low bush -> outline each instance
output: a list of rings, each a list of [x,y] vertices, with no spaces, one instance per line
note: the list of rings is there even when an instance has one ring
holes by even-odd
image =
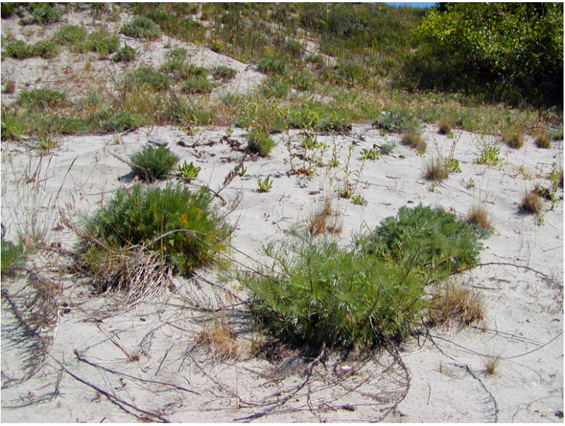
[[[144,86],[156,91],[164,91],[168,89],[172,82],[172,78],[150,67],[142,66],[127,74],[124,81],[124,85],[127,90],[131,90],[136,89],[140,86]]]
[[[6,42],[2,53],[6,56],[17,59],[24,59],[36,56],[36,52],[34,50],[32,45],[26,43],[22,40],[13,40]]]
[[[59,51],[58,46],[54,42],[47,40],[40,40],[32,45],[33,53],[34,51],[34,56],[38,56],[44,59],[49,59],[54,57],[58,55]]]
[[[282,52],[287,56],[293,59],[298,59],[301,57],[302,53],[302,46],[300,42],[295,40],[286,40],[280,47]]]
[[[218,252],[226,249],[226,241],[233,231],[213,206],[212,197],[207,190],[192,192],[185,187],[147,188],[140,184],[135,184],[130,190],[119,189],[112,200],[89,216],[83,218],[84,235],[90,235],[111,249],[129,248],[138,245],[151,252],[157,252],[179,271],[184,274],[190,274],[195,268],[212,263],[215,259]],[[95,245],[91,238],[82,240],[82,251],[86,253],[99,250],[99,246]]]
[[[373,126],[386,132],[397,133],[412,131],[417,131],[420,127],[417,119],[410,114],[407,110],[401,109],[392,109],[389,111],[383,111],[377,119],[373,122]]]
[[[161,35],[161,28],[156,23],[149,19],[144,17],[135,17],[132,21],[125,25],[120,28],[120,33],[130,37],[140,38],[144,38],[150,40],[158,39]]]
[[[174,166],[180,159],[167,148],[160,146],[156,147],[147,143],[141,150],[135,152],[129,157],[132,164],[132,173],[141,179],[150,182],[159,179],[165,179],[172,170]]]
[[[133,112],[129,110],[120,110],[113,115],[103,120],[100,125],[100,129],[105,132],[121,132],[135,129],[147,123],[150,120],[147,116]]]
[[[20,20],[21,25],[31,25],[35,24],[40,25],[47,25],[59,22],[62,14],[62,11],[58,8],[53,7],[50,3],[45,3],[40,6],[34,8],[32,12],[30,17]]]
[[[263,247],[263,254],[269,258],[269,266],[261,267],[255,272],[237,275],[237,279],[251,294],[250,309],[263,326],[274,335],[288,342],[319,347],[324,344],[330,347],[351,347],[357,343],[382,343],[392,340],[400,340],[408,334],[412,327],[419,319],[419,315],[425,303],[423,296],[423,284],[413,276],[402,273],[395,265],[376,260],[373,256],[350,249],[341,248],[336,242],[324,237],[320,239],[294,232],[293,240],[278,245],[270,244]]]
[[[234,69],[226,66],[217,66],[212,72],[213,77],[216,79],[226,80],[230,80],[234,78],[237,73],[238,72]]]
[[[55,39],[57,42],[66,46],[74,46],[83,43],[87,36],[87,31],[82,27],[75,25],[65,25],[60,28],[55,35]]]
[[[213,86],[211,82],[207,80],[204,76],[197,75],[192,77],[188,78],[185,82],[182,89],[185,93],[190,94],[204,94],[211,93]]]
[[[135,49],[127,45],[122,48],[121,48],[113,55],[112,60],[115,62],[130,62],[134,60],[136,55],[136,51]]]
[[[24,106],[31,109],[43,109],[55,107],[62,105],[65,102],[66,98],[65,94],[55,90],[41,88],[39,89],[32,89],[28,91],[24,91],[19,94],[18,102]]]
[[[276,144],[268,133],[258,129],[252,129],[248,134],[248,142],[247,151],[258,154],[263,157],[267,157],[270,153],[272,149]]]
[[[119,36],[111,34],[104,29],[99,29],[89,34],[85,42],[85,46],[87,50],[95,52],[101,57],[104,57],[112,53],[116,52],[119,48]]]
[[[288,65],[287,61],[283,59],[273,57],[261,58],[257,63],[257,67],[258,71],[268,74],[277,74],[281,75],[285,73]]]
[[[273,76],[266,79],[266,81],[260,87],[260,92],[266,97],[270,97],[283,98],[287,96],[290,91],[290,86],[282,81],[278,78]]]
[[[406,265],[410,268],[416,268],[415,272],[431,278],[445,277],[452,272],[475,265],[478,261],[482,244],[479,240],[483,234],[467,224],[465,220],[459,219],[453,214],[445,211],[442,207],[435,208],[421,205],[414,208],[402,207],[399,211],[397,217],[388,217],[381,222],[380,226],[367,236],[361,236],[357,238],[357,245],[365,252],[370,254],[383,261],[392,261]]]

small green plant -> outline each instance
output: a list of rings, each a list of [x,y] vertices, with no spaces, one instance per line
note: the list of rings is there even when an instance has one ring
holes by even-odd
[[[531,213],[538,215],[543,211],[543,202],[539,195],[534,192],[530,191],[526,191],[520,206],[523,211]]]
[[[272,180],[268,175],[264,180],[258,179],[257,183],[258,185],[258,191],[263,193],[264,192],[269,192],[272,188],[273,181]]]
[[[113,62],[130,62],[134,60],[136,55],[136,51],[133,47],[129,46],[126,45],[118,50],[112,57]]]
[[[29,18],[23,19],[20,21],[21,25],[47,25],[59,22],[62,14],[61,8],[57,7],[57,8],[48,3],[41,4],[41,6],[34,8]]]
[[[478,240],[485,235],[467,224],[467,222],[446,211],[442,207],[434,208],[427,206],[420,205],[414,208],[402,207],[399,211],[397,217],[388,217],[368,236],[363,235],[357,239],[357,245],[364,251],[386,261],[392,261],[408,265],[412,268],[417,268],[418,272],[430,278],[444,277],[455,271],[475,265],[478,261],[482,243]]]
[[[26,259],[23,247],[14,244],[10,241],[6,241],[2,236],[1,245],[1,276],[8,276],[12,275],[18,268],[22,267]]]
[[[25,59],[38,56],[44,59],[49,59],[55,57],[59,51],[57,44],[49,40],[41,40],[33,44],[27,44],[21,40],[10,40],[5,45],[5,47],[2,53],[3,55],[17,59]]]
[[[503,160],[499,157],[500,153],[500,147],[494,142],[492,143],[488,143],[483,146],[479,157],[473,161],[477,164],[483,164],[489,166],[495,166]]]
[[[427,148],[427,144],[418,131],[408,131],[402,135],[401,140],[402,144],[407,145],[417,150],[420,155],[424,154]]]
[[[89,34],[85,42],[85,46],[88,51],[92,51],[97,53],[100,58],[106,57],[108,55],[115,52],[119,49],[119,36],[111,34],[102,28],[94,31]]]
[[[373,126],[383,131],[383,132],[398,133],[412,131],[417,131],[420,127],[418,122],[407,110],[401,109],[392,109],[389,111],[383,111],[377,119],[373,122]]]
[[[41,88],[39,89],[32,89],[28,91],[19,92],[18,102],[24,106],[31,109],[38,109],[42,110],[60,106],[65,102],[66,98],[65,94],[55,90]]]
[[[174,166],[180,159],[167,148],[162,146],[154,147],[153,145],[147,144],[140,150],[135,152],[129,157],[132,164],[132,173],[141,179],[150,182],[159,179],[164,179],[167,177]]]
[[[241,178],[242,177],[247,173],[247,168],[242,164],[238,171],[238,174]]]
[[[465,188],[469,190],[474,189],[476,187],[476,183],[473,178],[470,178],[469,181],[464,183]]]
[[[351,198],[351,202],[356,205],[366,205],[367,203],[366,199],[361,195],[359,194],[354,194]]]
[[[226,66],[217,66],[212,72],[213,77],[216,79],[226,80],[230,80],[234,78],[237,73],[238,72],[234,69]]]
[[[378,160],[379,158],[379,152],[375,149],[363,149],[361,152],[361,156],[364,161],[369,160]]]
[[[150,40],[155,40],[161,36],[161,28],[156,23],[149,19],[144,17],[136,17],[130,22],[120,28],[120,33],[130,37],[140,38],[144,38]]]
[[[390,142],[379,147],[380,153],[380,154],[387,155],[391,155],[396,147],[396,143],[394,142]]]
[[[547,133],[545,132],[541,132],[536,136],[535,141],[535,143],[538,148],[548,149],[551,148],[551,139]]]
[[[247,150],[252,153],[258,154],[262,157],[267,157],[276,144],[270,136],[269,134],[259,129],[252,129],[248,134],[248,143]]]
[[[213,86],[211,82],[207,80],[204,76],[197,75],[191,77],[186,80],[183,86],[183,92],[190,94],[204,94],[211,93]]]
[[[81,246],[84,257],[96,260],[107,254],[95,241],[101,243],[116,256],[122,249],[128,250],[135,246],[141,246],[146,252],[157,252],[170,264],[183,274],[188,274],[198,267],[212,263],[217,258],[217,253],[226,249],[226,241],[231,234],[232,229],[212,203],[213,199],[209,191],[204,189],[194,192],[183,186],[168,186],[164,189],[136,184],[130,189],[119,189],[110,201],[90,215],[83,218],[83,229]]]
[[[102,122],[100,126],[103,131],[108,132],[122,132],[128,130],[132,130],[143,125],[147,123],[148,119],[145,115],[135,113],[129,110],[121,110],[116,113]]]
[[[509,128],[502,133],[502,141],[512,148],[517,149],[521,148],[524,144],[523,131],[519,128]]]
[[[187,163],[186,160],[178,167],[179,173],[180,171],[181,178],[189,182],[193,181],[192,180],[197,178],[201,168],[194,165],[193,162]]]
[[[264,96],[269,97],[283,98],[287,96],[290,91],[290,86],[282,81],[277,76],[273,76],[266,79],[264,83],[260,87],[260,91]]]

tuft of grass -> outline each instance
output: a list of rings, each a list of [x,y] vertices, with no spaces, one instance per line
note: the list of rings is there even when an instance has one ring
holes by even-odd
[[[207,80],[204,76],[197,75],[191,77],[186,80],[182,88],[183,91],[188,94],[204,94],[211,93],[213,86],[211,82]]]
[[[257,70],[266,74],[276,74],[280,75],[285,74],[286,70],[287,70],[288,64],[286,60],[281,58],[269,57],[260,59],[257,63]]]
[[[10,241],[6,241],[2,236],[1,245],[1,276],[10,276],[14,274],[15,270],[23,266],[25,262],[25,254],[24,249],[21,245],[16,245]]]
[[[4,85],[4,87],[3,92],[7,94],[14,94],[16,90],[16,85],[14,81],[12,80],[7,80]]]
[[[538,148],[548,149],[551,148],[551,139],[547,133],[545,132],[541,132],[536,136],[535,141],[535,143]]]
[[[171,86],[172,78],[150,67],[142,66],[127,74],[124,81],[124,86],[126,90],[132,90],[136,89],[140,86],[144,86],[156,91],[165,91]]]
[[[238,355],[237,335],[229,325],[224,313],[220,318],[214,317],[212,325],[204,328],[200,333],[198,337],[198,342],[208,346],[216,358],[221,359],[237,359]]]
[[[83,43],[87,36],[87,31],[82,27],[75,25],[63,25],[57,32],[54,37],[57,42],[68,47],[73,47]]]
[[[119,49],[119,36],[110,34],[106,29],[101,28],[89,34],[85,42],[85,46],[88,51],[92,51],[97,53],[99,57],[103,58],[108,55],[115,52]]]
[[[499,354],[495,355],[487,354],[484,358],[485,373],[487,376],[494,375],[495,375],[497,371],[500,364],[501,359],[501,355]]]
[[[121,48],[112,56],[112,60],[115,62],[130,62],[134,60],[136,55],[136,50],[132,47],[127,45],[122,48]]]
[[[416,118],[405,109],[398,108],[388,111],[383,111],[377,119],[373,123],[374,127],[385,132],[397,133],[406,132],[416,132],[420,126]]]
[[[537,214],[541,213],[543,209],[543,202],[540,196],[535,193],[530,191],[526,191],[520,206],[522,210],[530,213]]]
[[[33,89],[28,91],[24,91],[19,94],[18,102],[24,106],[31,109],[38,109],[42,110],[60,106],[65,103],[66,98],[65,94],[55,90],[41,88],[39,89]]]
[[[460,324],[466,326],[480,320],[484,319],[484,314],[483,299],[478,291],[464,287],[458,280],[449,280],[449,281],[434,284],[430,295],[432,303],[430,308],[428,320],[433,324],[445,325],[451,321],[456,321]]]
[[[131,21],[120,28],[120,33],[130,37],[139,38],[144,38],[148,40],[154,40],[160,37],[162,33],[159,25],[154,22],[150,19],[143,17],[136,17]]]
[[[391,142],[389,143],[388,143],[379,147],[380,154],[387,155],[391,155],[396,147],[396,143],[395,142]]]
[[[233,79],[237,73],[238,72],[234,69],[230,67],[224,66],[219,66],[215,68],[214,68],[212,72],[213,78],[218,79],[226,81]]]
[[[156,147],[147,143],[141,150],[135,152],[129,157],[132,164],[132,173],[141,179],[150,182],[159,179],[166,179],[176,163],[179,161],[179,158],[171,152],[168,148],[160,146]]]
[[[132,130],[141,126],[148,122],[148,118],[144,115],[135,113],[129,110],[120,110],[113,115],[103,120],[99,127],[106,132],[122,132],[128,130]]]
[[[440,134],[449,135],[451,135],[453,129],[454,123],[453,119],[445,117],[444,117],[442,118],[441,118],[438,124],[438,130]]]
[[[269,134],[259,129],[252,129],[248,134],[248,143],[247,150],[252,153],[256,153],[262,157],[267,157],[276,144],[273,140]]]
[[[339,214],[333,207],[330,199],[326,198],[319,209],[314,213],[311,216],[308,221],[307,228],[308,232],[313,235],[328,233],[334,234],[341,233],[343,228],[342,225],[338,219]]]
[[[411,147],[417,150],[420,155],[424,154],[427,148],[427,144],[418,131],[410,131],[403,134],[401,140],[402,143]]]
[[[518,128],[510,128],[503,131],[502,136],[502,141],[512,148],[517,149],[521,148],[524,144],[524,140],[523,133],[522,129]]]
[[[60,7],[54,7],[49,3],[45,3],[40,6],[34,8],[32,12],[30,17],[20,20],[20,25],[47,25],[59,22],[62,14],[62,11]]]
[[[166,188],[146,187],[138,183],[130,189],[119,189],[108,203],[83,219],[81,238],[81,250],[86,256],[101,251],[100,244],[118,252],[122,249],[128,250],[135,246],[139,246],[146,252],[156,252],[180,273],[188,274],[198,267],[208,265],[216,259],[217,253],[226,249],[226,241],[233,231],[218,210],[214,207],[212,195],[205,189],[194,192],[183,186],[167,186]]]
[[[438,158],[435,158],[428,162],[427,162],[425,166],[426,170],[425,175],[427,179],[436,182],[441,182],[445,180],[449,177],[449,170],[445,162]]]
[[[477,227],[490,233],[494,232],[494,227],[485,208],[479,204],[475,204],[471,206],[471,207],[466,217],[466,220],[469,225]]]

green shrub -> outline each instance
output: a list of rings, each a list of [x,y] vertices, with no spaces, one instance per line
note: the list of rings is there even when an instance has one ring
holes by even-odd
[[[27,91],[20,92],[18,99],[19,103],[31,109],[42,109],[54,107],[62,105],[65,102],[66,98],[64,94],[58,91],[49,89],[39,88],[41,89],[34,89]]]
[[[49,59],[55,57],[59,53],[59,49],[57,45],[53,42],[48,40],[40,40],[32,45],[32,49],[34,56],[38,56],[44,59]]]
[[[1,125],[1,140],[16,140],[24,133],[26,129],[26,125],[22,114],[18,114],[16,111],[10,110],[6,108],[2,108]]]
[[[48,3],[45,3],[40,6],[33,9],[31,16],[29,18],[23,19],[19,22],[23,25],[31,25],[35,24],[42,25],[46,25],[55,23],[59,21],[61,16],[61,11],[55,8]]]
[[[59,43],[68,46],[73,46],[78,44],[84,42],[87,36],[87,31],[82,27],[75,25],[65,25],[60,28],[55,35],[55,40]]]
[[[252,129],[248,134],[248,143],[247,150],[253,153],[256,153],[263,157],[267,157],[270,153],[272,149],[276,144],[273,140],[268,133],[265,132],[258,129]]]
[[[299,108],[292,108],[288,113],[287,118],[288,126],[291,128],[303,129],[304,128],[313,128],[317,126],[320,120],[320,113],[314,108],[310,106],[303,106]]]
[[[136,55],[136,51],[135,49],[127,45],[122,48],[121,48],[113,55],[112,60],[115,62],[130,62],[134,60]]]
[[[357,238],[357,244],[365,252],[373,255],[377,258],[384,261],[392,261],[412,268],[416,267],[417,272],[429,278],[444,277],[452,272],[477,264],[479,260],[479,254],[482,247],[479,238],[484,235],[475,228],[469,226],[467,222],[446,211],[442,207],[434,208],[420,205],[414,208],[402,207],[399,211],[397,217],[389,217],[383,220],[380,225],[370,235]]]
[[[330,114],[332,115],[322,117],[316,125],[316,129],[323,132],[345,132],[351,130],[351,126],[343,117],[338,117],[336,113]]]
[[[289,242],[282,243],[278,246],[271,244],[263,247],[263,254],[269,257],[269,266],[261,267],[255,272],[238,275],[237,280],[251,293],[250,306],[253,313],[266,329],[276,336],[292,343],[305,344],[318,347],[324,344],[330,347],[351,347],[357,343],[384,343],[390,340],[400,340],[408,334],[413,326],[419,319],[419,315],[425,304],[423,297],[423,284],[413,276],[404,274],[394,265],[377,260],[373,256],[353,250],[345,249],[326,237],[319,239],[294,232],[294,238]]]
[[[419,123],[407,110],[401,109],[392,109],[389,111],[383,111],[379,117],[373,122],[373,126],[387,132],[397,133],[411,131],[415,131],[419,129]]]
[[[278,74],[280,75],[285,73],[287,68],[288,64],[286,60],[272,57],[269,57],[260,59],[257,63],[257,67],[258,71],[268,74]]]
[[[140,184],[136,184],[129,190],[120,188],[110,201],[84,220],[83,229],[112,248],[129,248],[136,245],[144,245],[145,250],[158,252],[181,273],[188,274],[198,267],[209,264],[214,261],[218,252],[226,249],[226,241],[232,230],[213,205],[211,196],[207,190],[192,192],[185,187],[145,188]],[[90,241],[82,241],[83,251],[98,250]],[[167,236],[155,241],[159,237],[170,232]]]
[[[25,262],[25,258],[24,249],[19,245],[14,245],[11,241],[6,241],[2,237],[1,244],[1,272],[2,276],[7,275],[13,274],[14,270],[20,267],[22,267]]]
[[[32,45],[28,44],[21,40],[12,40],[6,43],[3,51],[3,55],[17,59],[24,59],[36,56]]]
[[[145,115],[135,113],[131,111],[127,110],[122,110],[107,118],[102,121],[100,127],[102,131],[109,132],[122,132],[128,130],[132,130],[137,128],[147,123],[148,119]]]
[[[101,57],[104,57],[109,54],[116,52],[119,48],[119,37],[116,35],[112,35],[104,29],[99,29],[89,34],[86,40],[85,45],[87,50],[95,52]]]
[[[171,77],[161,73],[150,67],[142,66],[126,75],[124,83],[127,89],[135,89],[142,85],[150,88],[155,91],[162,91],[167,90],[170,86],[172,81]]]
[[[238,72],[234,69],[226,66],[218,66],[213,70],[212,74],[215,79],[228,80],[230,80],[234,78],[237,73]]]
[[[260,87],[260,92],[266,97],[270,97],[283,98],[287,96],[290,90],[290,86],[280,80],[280,78],[274,76],[266,79],[266,80]]]
[[[171,152],[168,148],[160,146],[156,147],[152,145],[147,144],[140,150],[133,153],[130,157],[130,159],[133,164],[132,169],[132,173],[141,179],[146,181],[151,182],[157,179],[165,179],[179,160],[179,158]]]
[[[295,74],[291,78],[291,82],[294,87],[298,90],[303,91],[308,91],[312,89],[315,84],[317,79],[315,75],[311,71],[307,70],[303,70]]]
[[[190,94],[202,94],[211,93],[212,89],[212,83],[202,76],[193,76],[186,80],[183,86],[183,92]]]
[[[206,76],[208,73],[208,69],[204,67],[199,67],[187,62],[187,56],[188,54],[186,49],[181,47],[172,49],[167,53],[166,57],[168,58],[165,63],[160,66],[160,71],[170,75],[176,80],[186,79],[193,76]]]
[[[294,59],[298,59],[301,57],[302,53],[302,46],[300,42],[295,40],[287,40],[282,44],[281,49],[286,55]]]
[[[161,28],[155,23],[151,20],[147,18],[143,17],[135,17],[132,21],[125,25],[121,27],[120,32],[121,33],[127,36],[138,38],[144,38],[150,40],[158,39],[161,35]]]

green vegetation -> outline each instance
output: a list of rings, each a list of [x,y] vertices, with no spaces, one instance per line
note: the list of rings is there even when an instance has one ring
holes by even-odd
[[[420,126],[416,119],[405,109],[393,109],[389,111],[383,111],[377,119],[373,122],[373,126],[385,132],[391,132],[398,133],[418,130]]]
[[[166,179],[176,163],[179,161],[179,158],[171,152],[168,148],[160,146],[156,147],[147,143],[141,150],[135,152],[129,157],[132,164],[132,173],[141,179],[150,182],[159,179]]]
[[[127,45],[122,48],[121,48],[113,55],[112,60],[116,62],[130,62],[134,60],[136,55],[136,53],[135,49]]]
[[[62,93],[55,90],[45,89],[31,89],[33,90],[21,92],[18,98],[19,103],[27,108],[43,110],[47,108],[52,108],[64,104],[65,100],[65,95]]]
[[[264,193],[269,192],[272,188],[273,181],[272,180],[268,175],[264,180],[259,179],[257,180],[258,190],[259,192]]]
[[[185,181],[190,182],[198,177],[199,171],[200,173],[201,167],[194,166],[193,162],[187,163],[185,160],[178,168],[179,171],[182,179],[187,180]]]
[[[202,76],[197,75],[187,79],[183,85],[182,89],[185,93],[190,94],[204,94],[211,93],[213,87],[212,83]]]
[[[14,244],[10,241],[6,241],[2,236],[1,245],[1,272],[2,276],[8,276],[13,274],[16,269],[22,267],[25,262],[25,256],[23,247]]]
[[[265,132],[258,129],[252,129],[248,134],[248,144],[247,149],[249,152],[257,154],[263,157],[267,157],[270,153],[272,149],[276,144],[273,140],[268,133]]]
[[[125,25],[121,27],[120,32],[125,35],[131,37],[140,38],[144,38],[149,40],[153,40],[161,36],[161,30],[159,26],[154,22],[150,19],[143,17],[135,17],[132,21]]]
[[[130,190],[122,189],[118,190],[113,199],[89,216],[84,217],[82,248],[85,259],[90,259],[93,264],[102,257],[113,253],[114,257],[123,249],[127,250],[139,245],[146,251],[159,253],[165,260],[183,274],[189,274],[197,267],[209,264],[215,260],[218,252],[226,249],[226,241],[232,231],[230,227],[213,207],[212,196],[205,190],[191,192],[185,187],[147,188],[140,184],[136,184]],[[91,235],[98,243],[91,238],[85,237]]]

